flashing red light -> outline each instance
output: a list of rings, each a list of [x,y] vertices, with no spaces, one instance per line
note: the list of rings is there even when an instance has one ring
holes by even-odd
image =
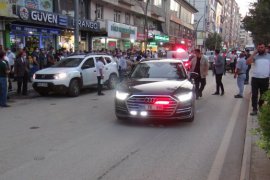
[[[189,65],[189,63],[184,63],[185,67],[188,67]]]
[[[179,48],[175,51],[180,52],[185,52],[185,50],[181,48]]]
[[[153,104],[162,105],[168,105],[169,103],[169,101],[157,101]]]

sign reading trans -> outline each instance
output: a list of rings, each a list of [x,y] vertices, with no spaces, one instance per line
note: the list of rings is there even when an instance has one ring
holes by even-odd
[[[20,18],[25,21],[30,21],[35,22],[48,24],[52,25],[63,26],[67,26],[68,24],[68,17],[66,16],[53,13],[39,10],[29,9],[25,7],[19,7],[18,10],[19,11],[18,13]]]

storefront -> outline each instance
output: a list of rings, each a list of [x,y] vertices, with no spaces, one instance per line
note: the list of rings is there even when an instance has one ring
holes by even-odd
[[[16,22],[11,25],[11,35],[10,39],[12,44],[15,48],[20,48],[27,47],[31,51],[36,47],[41,48],[45,48],[47,49],[51,47],[58,49],[63,47],[69,50],[74,50],[74,34],[75,22],[74,18],[70,17],[60,14],[44,11],[34,9],[30,9],[22,6],[18,6],[17,10],[17,14],[20,19],[21,20]],[[79,39],[80,45],[80,50],[88,50],[88,42],[89,36],[88,32],[96,32],[100,31],[100,26],[99,22],[83,19],[84,20],[79,19],[78,23],[80,30],[80,35]]]
[[[161,35],[158,34],[154,35],[153,34],[152,38],[148,39],[148,49],[150,49],[152,51],[156,51],[156,52],[161,49],[163,49],[165,44],[169,42],[169,36],[165,35]]]
[[[93,50],[99,50],[104,49],[113,50],[117,48],[124,51],[133,48],[133,45],[137,38],[137,27],[132,26],[124,24],[108,21],[107,24],[107,37],[93,37],[92,40],[92,44]]]

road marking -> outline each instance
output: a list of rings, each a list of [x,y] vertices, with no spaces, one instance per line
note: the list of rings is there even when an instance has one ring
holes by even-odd
[[[235,125],[236,125],[237,118],[238,112],[239,114],[240,106],[242,101],[240,100],[238,100],[233,110],[233,112],[230,118],[230,120],[225,133],[223,137],[222,142],[217,153],[213,164],[212,165],[210,172],[208,176],[208,180],[218,180],[221,174],[223,166],[225,159],[230,143]]]

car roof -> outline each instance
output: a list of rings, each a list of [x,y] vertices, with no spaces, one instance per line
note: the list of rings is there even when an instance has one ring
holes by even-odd
[[[141,61],[140,63],[150,62],[153,63],[158,63],[162,62],[167,63],[165,62],[170,63],[182,63],[183,61],[182,60],[174,59],[153,59],[149,60]]]
[[[98,54],[100,53],[89,53],[87,54],[72,54],[67,57],[68,58],[83,58],[91,56],[101,56],[99,55],[106,56],[111,56],[111,55],[103,53]]]

